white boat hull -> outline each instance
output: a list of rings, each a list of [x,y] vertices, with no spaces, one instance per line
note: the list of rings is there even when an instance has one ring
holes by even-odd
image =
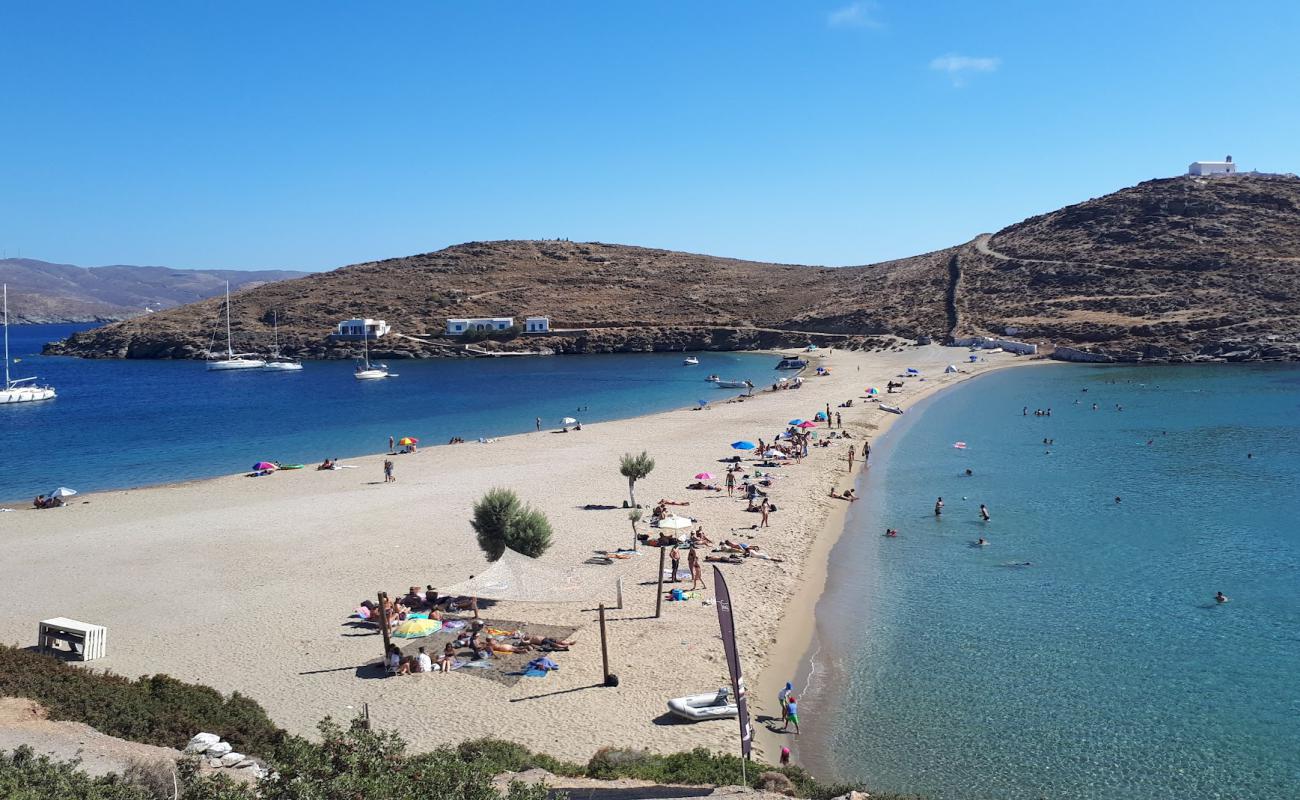
[[[245,369],[260,369],[266,367],[266,362],[262,360],[250,359],[226,359],[228,360],[211,361],[207,363],[207,371],[223,371]]]
[[[354,372],[354,378],[358,380],[372,380],[381,379],[389,377],[389,373],[385,370],[373,369],[361,370]]]
[[[27,388],[17,388],[0,390],[0,404],[6,404],[39,401],[53,399],[57,396],[54,389],[46,387],[31,387]]]
[[[693,357],[689,357],[683,360],[683,364],[688,366],[693,365],[697,365],[700,363],[698,359]]]
[[[715,382],[719,388],[730,389],[741,389],[749,387],[744,381],[736,381],[720,380]]]
[[[301,371],[303,367],[302,363],[292,362],[276,362],[272,361],[263,365],[262,369],[268,371],[278,371],[282,372],[293,371]]]
[[[667,704],[669,711],[676,716],[691,721],[734,718],[738,715],[738,706],[734,703],[718,703],[718,692],[670,699]]]

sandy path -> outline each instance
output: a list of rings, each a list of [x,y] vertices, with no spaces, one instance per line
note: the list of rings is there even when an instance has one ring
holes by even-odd
[[[742,659],[751,678],[767,663],[783,610],[798,587],[810,552],[823,561],[806,575],[819,588],[828,546],[825,520],[845,503],[826,497],[830,485],[849,486],[844,444],[815,449],[803,465],[785,467],[772,495],[779,508],[768,530],[748,531],[758,515],[745,513],[743,501],[682,488],[702,469],[718,473],[734,439],[770,439],[790,420],[853,397],[914,365],[929,379],[908,381],[902,404],[963,378],[1020,360],[998,353],[965,374],[941,375],[943,365],[965,360],[965,351],[934,346],[872,355],[836,351],[818,361],[834,369],[831,377],[810,379],[802,390],[776,392],[698,412],[684,410],[589,426],[573,434],[532,433],[396,457],[397,484],[380,483],[382,455],[351,460],[359,469],[324,472],[306,470],[257,479],[238,477],[92,495],[66,509],[0,514],[0,535],[7,545],[0,566],[0,640],[30,646],[38,619],[62,615],[109,626],[108,658],[93,665],[131,676],[158,672],[253,696],[284,726],[308,733],[322,716],[350,717],[366,702],[378,724],[399,730],[418,749],[490,734],[581,761],[607,743],[672,751],[698,746],[734,748],[735,723],[666,724],[664,701],[671,697],[714,689],[728,683],[714,607],[696,601],[665,604],[662,619],[652,618],[657,551],[608,566],[583,565],[593,549],[626,546],[632,537],[625,510],[582,511],[584,503],[622,504],[627,483],[616,471],[621,453],[646,449],[657,459],[656,470],[636,488],[642,503],[665,497],[686,501],[714,540],[752,533],[752,542],[789,559],[784,564],[753,560],[725,568],[736,603]],[[599,643],[590,606],[501,604],[492,614],[581,627],[579,646],[560,656],[560,672],[509,687],[462,673],[379,680],[358,677],[356,669],[379,656],[379,637],[342,624],[359,599],[416,585],[450,585],[485,566],[467,522],[472,502],[493,485],[510,487],[549,515],[557,534],[544,562],[577,570],[612,599],[614,579],[625,579],[625,610],[610,613],[611,668],[623,681],[616,689],[600,688]],[[859,400],[841,413],[857,444],[897,418]]]

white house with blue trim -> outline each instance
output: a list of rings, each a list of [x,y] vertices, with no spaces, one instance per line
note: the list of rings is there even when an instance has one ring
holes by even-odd
[[[446,326],[446,334],[450,336],[460,336],[472,331],[496,332],[508,330],[514,326],[514,317],[494,317],[492,318],[448,318]]]

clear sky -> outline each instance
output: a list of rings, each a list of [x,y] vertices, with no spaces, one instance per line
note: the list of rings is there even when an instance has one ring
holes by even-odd
[[[643,245],[763,260],[840,265],[872,262],[941,248],[1039,213],[1232,153],[1243,169],[1300,172],[1300,4],[1287,0],[1233,4],[1191,1],[1061,2],[634,0],[527,2],[315,0],[311,2],[20,2],[0,0],[0,246],[7,254],[87,265],[125,263],[202,267],[319,269],[436,249],[467,240],[559,237]]]

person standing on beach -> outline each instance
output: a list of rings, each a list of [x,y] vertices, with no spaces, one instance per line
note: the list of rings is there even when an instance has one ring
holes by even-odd
[[[725,481],[725,484],[728,497],[732,497],[733,495],[736,484],[735,472],[730,468],[728,468]]]
[[[864,465],[868,463],[870,455],[871,448],[869,442],[864,441],[862,450],[862,454]]]
[[[764,498],[760,506],[760,515],[761,513],[760,527],[769,527],[769,503],[767,498]]]
[[[836,426],[841,429],[843,428],[842,421],[842,417],[841,412],[836,412]]]
[[[388,438],[388,450],[391,454],[395,448],[395,439],[391,434]]]
[[[782,730],[787,730],[790,724],[794,723],[796,735],[800,733],[797,703],[797,699],[793,694],[787,695],[785,723]]]
[[[851,446],[847,453],[848,468],[849,472],[853,472],[854,464],[855,451]]]
[[[793,683],[788,681],[779,693],[778,698],[782,714],[782,721],[785,722],[788,717],[788,697],[793,691]]]
[[[671,577],[672,582],[678,582],[678,572],[680,564],[680,552],[675,544],[671,546],[670,554],[672,576]]]
[[[386,458],[383,463],[384,481],[386,483],[396,482],[393,473],[393,462]]]
[[[702,576],[702,567],[695,548],[693,544],[688,553],[688,566],[692,580],[692,591],[698,588],[703,589],[707,589]]]
[[[537,431],[540,432],[541,426],[541,421],[540,417],[535,417],[535,426]]]
[[[943,497],[938,497],[935,504],[934,509],[934,515],[937,517],[941,516],[944,504],[942,498]]]

